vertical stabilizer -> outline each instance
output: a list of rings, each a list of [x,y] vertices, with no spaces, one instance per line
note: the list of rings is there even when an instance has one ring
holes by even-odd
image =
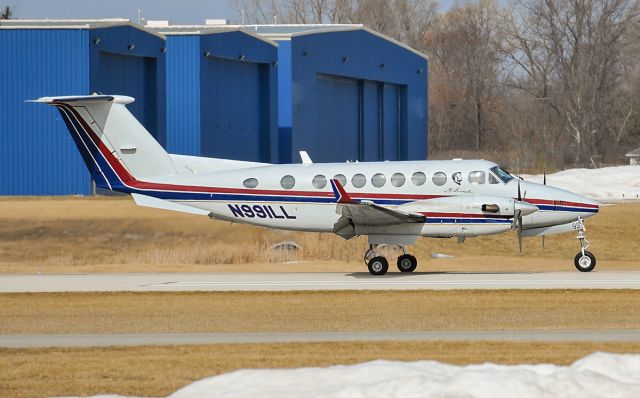
[[[172,175],[176,173],[171,157],[154,138],[128,110],[125,106],[134,101],[132,97],[95,95],[93,96],[59,97],[44,97],[36,101],[50,104],[58,108],[97,185],[102,188],[113,189],[123,188],[131,181]]]

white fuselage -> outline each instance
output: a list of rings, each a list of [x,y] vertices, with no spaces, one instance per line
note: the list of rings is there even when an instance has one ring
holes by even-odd
[[[515,178],[505,182],[492,170],[497,164],[482,160],[448,160],[444,161],[415,161],[269,165],[201,174],[191,166],[190,173],[164,178],[157,182],[197,187],[215,187],[208,193],[201,193],[184,199],[172,198],[175,202],[209,211],[212,217],[271,228],[307,231],[332,232],[340,216],[336,211],[336,201],[328,180],[337,176],[347,192],[354,198],[367,200],[404,211],[425,213],[428,222],[417,224],[401,224],[393,226],[358,226],[358,234],[393,234],[441,237],[446,236],[470,236],[492,234],[508,231],[513,225],[507,216],[513,213],[512,208],[503,215],[487,215],[481,208],[482,203],[512,202],[517,196],[517,182]],[[521,180],[522,199],[537,206],[540,210],[523,218],[523,228],[532,228],[563,224],[591,216],[597,211],[597,203],[568,191]],[[248,189],[243,183],[254,178],[257,186]],[[285,185],[280,184],[285,177]]]

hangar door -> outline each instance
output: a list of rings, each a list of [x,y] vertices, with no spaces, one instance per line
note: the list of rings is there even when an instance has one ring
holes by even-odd
[[[202,66],[201,109],[202,126],[201,149],[203,156],[266,162],[270,162],[269,123],[269,73],[267,64],[237,61],[223,58],[208,57]]]
[[[317,80],[317,97],[318,105],[315,118],[317,122],[316,143],[321,156],[315,155],[321,161],[336,161],[355,160],[368,161],[399,160],[401,121],[403,111],[401,97],[403,91],[401,86],[387,83],[325,75],[319,74]]]
[[[136,101],[126,106],[149,132],[164,145],[164,137],[158,137],[157,120],[156,58],[99,52],[98,71],[95,75],[92,91],[107,94],[124,95],[133,97]]]

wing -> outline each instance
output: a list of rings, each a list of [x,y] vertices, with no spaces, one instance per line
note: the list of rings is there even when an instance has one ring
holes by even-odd
[[[344,189],[338,180],[332,178],[331,183],[337,202],[336,212],[353,224],[382,226],[409,223],[422,223],[427,219],[424,215],[417,213],[409,213],[376,204],[370,201],[358,200],[353,200],[350,196]]]

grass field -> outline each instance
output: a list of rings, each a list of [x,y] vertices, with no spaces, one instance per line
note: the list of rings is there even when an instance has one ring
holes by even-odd
[[[449,342],[430,342],[320,343],[242,344],[191,346],[155,346],[116,348],[32,349],[0,349],[0,396],[5,398],[18,397],[23,398],[110,393],[144,396],[164,396],[195,380],[243,368],[286,368],[356,363],[378,359],[401,360],[409,361],[429,359],[455,364],[494,362],[507,364],[524,363],[551,363],[566,365],[594,351],[618,352],[623,353],[640,352],[640,343],[561,343]]]
[[[360,271],[365,269],[361,259],[368,244],[363,236],[347,241],[331,234],[285,232],[212,220],[206,217],[138,207],[128,198],[95,198],[65,197],[61,198],[4,198],[0,203],[0,272],[11,273],[125,272],[284,271]],[[409,251],[416,254],[420,263],[418,270],[483,271],[526,271],[573,270],[573,257],[579,248],[573,233],[547,237],[544,251],[539,238],[524,239],[525,254],[518,256],[515,232],[494,236],[473,238],[460,245],[453,239],[421,239]],[[588,236],[592,243],[591,249],[598,258],[598,270],[615,269],[639,269],[640,246],[631,240],[640,234],[640,203],[603,207],[600,214],[587,220]],[[298,254],[274,253],[269,250],[270,245],[283,240],[296,240],[304,249]],[[451,254],[456,258],[443,260],[431,259],[431,252]]]
[[[640,329],[640,290],[531,290],[481,291],[465,290],[461,291],[342,291],[320,292],[198,292],[176,293],[68,293],[0,294],[0,334],[157,333],[360,331],[498,330],[625,329]]]

